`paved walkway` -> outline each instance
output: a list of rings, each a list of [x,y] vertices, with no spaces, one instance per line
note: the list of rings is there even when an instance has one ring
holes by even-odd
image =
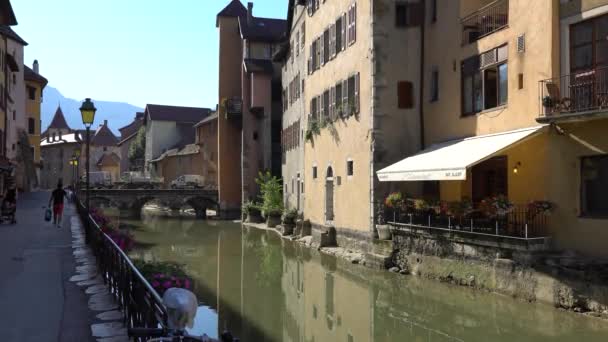
[[[95,262],[90,250],[85,244],[81,224],[73,206],[67,204],[61,229],[44,220],[44,206],[48,204],[49,192],[39,192],[21,195],[19,199],[16,225],[0,224],[0,341],[33,342],[82,342],[97,341],[102,342],[127,341],[126,332],[121,322],[122,314],[116,310],[116,305],[97,273]]]

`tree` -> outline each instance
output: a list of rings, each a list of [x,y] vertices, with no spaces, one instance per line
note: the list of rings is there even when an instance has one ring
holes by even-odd
[[[143,170],[143,162],[142,162],[145,158],[146,134],[145,126],[141,126],[134,140],[130,145],[128,153],[128,157],[132,170]]]

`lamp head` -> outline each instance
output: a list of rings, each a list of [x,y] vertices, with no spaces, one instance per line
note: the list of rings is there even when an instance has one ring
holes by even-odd
[[[186,327],[192,328],[198,307],[198,302],[196,296],[191,292],[185,289],[179,288],[170,288],[163,294],[163,302],[166,307],[168,316],[168,325],[170,329],[174,329],[180,331],[184,331]]]
[[[82,118],[83,123],[88,129],[93,124],[96,111],[97,110],[94,105],[90,98],[86,98],[81,107],[80,110]]]

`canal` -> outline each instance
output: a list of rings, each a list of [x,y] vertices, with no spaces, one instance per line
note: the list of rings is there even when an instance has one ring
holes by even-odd
[[[182,263],[195,284],[194,290],[201,304],[193,332],[217,337],[218,333],[227,329],[244,341],[288,341],[299,342],[342,341],[346,342],[423,341],[608,341],[608,322],[554,309],[543,305],[523,303],[509,298],[413,277],[372,270],[345,262],[283,239],[271,231],[243,228],[238,223],[145,217],[142,221],[129,222],[134,228],[133,232],[141,246],[131,253],[132,258],[153,261],[173,261]]]

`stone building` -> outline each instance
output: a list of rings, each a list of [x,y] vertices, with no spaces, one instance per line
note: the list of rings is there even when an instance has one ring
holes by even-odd
[[[284,183],[284,189],[283,194],[286,208],[296,208],[299,212],[303,212],[304,206],[304,149],[305,141],[304,132],[307,125],[307,107],[304,94],[305,82],[307,69],[305,23],[307,16],[306,7],[304,1],[289,1],[286,40],[274,57],[275,61],[282,62],[282,105],[283,109],[282,122],[282,175]]]
[[[43,91],[49,81],[39,73],[39,64],[37,60],[35,60],[32,69],[24,65],[24,75],[26,87],[26,102],[27,124],[27,132],[30,145],[32,149],[33,160],[36,167],[37,180],[41,179],[40,178],[41,156],[40,145],[42,137],[41,132],[41,107],[43,99]]]
[[[120,176],[120,148],[118,145],[119,140],[110,129],[108,126],[108,121],[104,120],[103,124],[100,124],[95,132],[91,132],[90,143],[90,168],[91,172],[98,172],[105,171],[109,173],[113,182],[118,180]],[[81,152],[82,160],[86,161],[86,147],[84,146]],[[81,171],[85,172],[86,166],[84,162],[80,162]],[[85,133],[81,133],[82,139],[86,141]]]
[[[308,117],[306,126],[301,126],[299,134],[304,146],[304,169],[303,174],[305,193],[304,213],[313,225],[313,233],[336,232],[339,246],[368,240],[374,236],[374,207],[389,187],[406,187],[402,184],[392,185],[380,184],[375,177],[375,171],[386,166],[395,159],[415,153],[421,146],[419,82],[420,67],[419,40],[420,27],[419,4],[414,2],[374,1],[314,1],[306,1],[304,52],[307,60],[307,74],[299,81],[306,85],[303,94]],[[420,192],[419,186],[409,186],[408,192]]]
[[[272,56],[285,32],[285,20],[255,17],[253,13],[253,3],[249,2],[247,9],[237,0],[232,0],[217,16],[216,26],[219,32],[219,98],[218,121],[218,183],[221,208],[225,216],[239,216],[242,201],[255,200],[259,192],[255,179],[260,171],[270,170],[274,175],[279,176],[281,171],[281,152],[280,148],[281,124],[281,99],[280,70],[278,65],[272,61]]]
[[[77,169],[69,163],[74,157],[75,153],[83,148],[84,144],[83,140],[78,132],[63,133],[59,131],[43,138],[41,142],[41,155],[43,162],[41,172],[40,187],[43,189],[51,189],[55,188],[58,182],[62,181],[65,186],[77,183]],[[81,171],[80,175],[85,174]]]
[[[218,116],[217,112],[212,114],[195,125],[196,131],[196,144],[200,147],[200,151],[202,162],[202,172],[201,174],[204,178],[207,187],[211,189],[217,189],[218,179],[218,166],[217,162],[218,150]]]
[[[121,134],[119,143],[117,144],[120,150],[121,161],[120,162],[120,173],[122,174],[125,172],[132,170],[143,170],[144,160],[141,160],[140,165],[133,165],[128,157],[130,148],[140,129],[143,125],[144,112],[138,112],[135,117],[133,121],[128,125],[119,129]]]

